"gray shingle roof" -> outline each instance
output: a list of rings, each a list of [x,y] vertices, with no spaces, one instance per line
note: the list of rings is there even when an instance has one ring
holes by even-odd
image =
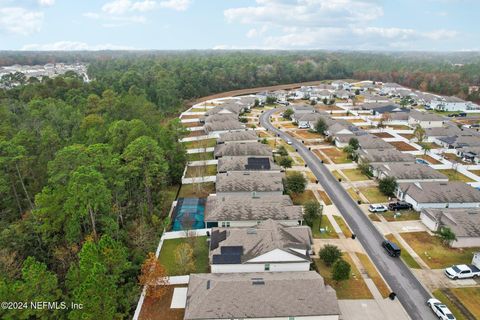
[[[214,153],[215,157],[230,156],[272,156],[272,152],[268,146],[264,144],[257,142],[234,142],[236,143],[220,144],[215,146]]]
[[[399,188],[419,203],[473,203],[480,202],[480,191],[463,182],[455,181],[451,181],[449,182],[430,182],[408,183],[399,183]]]
[[[242,131],[228,132],[220,134],[220,135],[217,141],[220,143],[239,141],[257,141],[258,137],[255,131],[253,130],[245,130],[247,131]]]
[[[387,176],[396,178],[398,180],[430,180],[435,179],[439,180],[441,179],[448,180],[447,176],[432,168],[428,166],[422,164],[414,163],[385,163],[387,164],[374,165],[375,169],[376,169],[382,172]]]
[[[228,113],[226,114],[218,113],[216,114],[204,117],[202,120],[206,123],[220,122],[227,121],[236,121],[238,120],[238,116],[234,114]]]
[[[217,165],[217,172],[240,171],[253,171],[257,170],[262,171],[266,171],[270,170],[275,171],[280,171],[281,167],[275,164],[272,158],[267,156],[229,156],[220,158]],[[252,162],[258,162],[260,161],[268,165],[269,167],[251,166]]]
[[[222,196],[210,195],[207,199],[205,210],[205,221],[244,221],[272,219],[277,220],[303,220],[303,211],[301,206],[294,206],[291,199],[288,195],[257,195],[254,197],[251,195],[230,195]]]
[[[361,149],[390,149],[395,147],[391,145],[381,138],[373,135],[371,134],[367,134],[365,135],[357,136],[358,141]]]
[[[245,125],[240,122],[236,120],[229,120],[227,121],[217,121],[208,123],[204,125],[204,128],[206,132],[224,131],[231,130],[241,130],[245,128]]]
[[[442,226],[448,227],[454,232],[457,237],[480,237],[480,208],[456,208],[452,209],[423,209],[422,212],[437,222]]]
[[[223,274],[192,274],[189,282],[185,315],[185,320],[214,319],[227,319],[293,317],[331,315],[339,315],[340,313],[335,291],[330,286],[325,286],[323,278],[317,273],[313,271],[306,272],[287,272]]]
[[[413,109],[410,113],[410,117],[416,120],[421,121],[445,121],[445,119],[439,115],[427,112],[421,112],[417,110]]]
[[[234,172],[230,172],[217,174],[216,185],[216,189],[217,193],[222,192],[283,192],[284,189],[282,180],[285,174],[278,172],[264,172],[266,171],[258,172],[236,171]]]
[[[276,249],[279,249],[309,261],[310,259],[307,252],[309,251],[313,243],[311,229],[307,226],[286,226],[271,219],[262,222],[253,228],[216,228],[212,229],[212,239],[218,234],[227,230],[225,240],[219,242],[215,242],[216,248],[210,248],[210,259],[215,255],[221,255],[221,247],[232,246],[238,246],[242,247],[241,262],[244,263],[254,258],[262,255]],[[291,249],[293,249],[305,250],[305,255]]]
[[[411,154],[403,153],[396,149],[391,148],[387,149],[362,149],[357,151],[358,155],[363,159],[371,163],[381,163],[408,162],[412,163],[415,161],[415,157]]]

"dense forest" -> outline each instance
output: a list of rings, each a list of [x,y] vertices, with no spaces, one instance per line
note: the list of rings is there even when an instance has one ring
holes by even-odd
[[[0,65],[16,64],[41,64],[49,62],[84,62],[89,64],[89,77],[94,80],[87,83],[71,72],[53,79],[31,82],[0,93],[0,301],[64,301],[84,304],[83,310],[0,310],[0,317],[7,319],[123,319],[131,317],[140,292],[137,279],[141,265],[149,252],[154,251],[163,229],[168,224],[167,213],[176,194],[185,162],[185,152],[178,139],[186,133],[176,118],[186,101],[202,96],[234,89],[325,79],[351,78],[395,81],[405,85],[430,91],[467,97],[469,85],[479,84],[480,56],[475,54],[434,56],[398,54],[327,52],[170,52],[26,53],[0,52]],[[475,101],[479,96],[469,96]]]

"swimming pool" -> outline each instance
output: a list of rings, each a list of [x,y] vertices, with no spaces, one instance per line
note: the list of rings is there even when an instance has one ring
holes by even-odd
[[[423,159],[416,159],[416,163],[422,164],[425,165],[429,165],[429,163]]]
[[[204,218],[204,214],[206,199],[204,198],[179,198],[178,200],[172,216],[172,231],[179,231],[187,229],[202,229],[205,227]]]

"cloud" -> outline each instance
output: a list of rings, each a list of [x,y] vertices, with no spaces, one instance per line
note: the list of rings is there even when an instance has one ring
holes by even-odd
[[[26,36],[36,32],[40,31],[43,23],[44,17],[43,12],[33,11],[29,11],[23,8],[19,7],[6,7],[4,8],[0,8],[0,32],[2,31],[7,33]]]
[[[53,6],[55,4],[55,0],[38,0],[38,4],[41,6]]]
[[[123,14],[131,12],[145,12],[153,10],[156,6],[156,2],[152,0],[135,1],[127,0],[115,0],[106,3],[102,7],[102,11],[108,14]]]
[[[23,46],[21,50],[28,51],[76,51],[80,50],[84,51],[87,50],[91,51],[106,50],[135,50],[135,48],[127,46],[116,45],[110,44],[106,44],[90,45],[84,42],[68,41],[60,41],[56,42],[47,44],[28,44]]]
[[[172,9],[178,11],[184,11],[188,9],[192,2],[191,0],[167,0],[165,1],[161,1],[160,3],[160,7],[165,8]]]
[[[126,15],[116,16],[101,14],[93,12],[88,12],[83,14],[84,17],[95,20],[98,20],[102,22],[102,26],[109,28],[125,26],[133,23],[140,24],[146,23],[146,17],[139,15]]]
[[[228,9],[224,11],[224,17],[228,22],[249,25],[249,30],[245,33],[246,38],[255,39],[258,48],[295,49],[389,49],[412,49],[420,47],[429,48],[433,41],[452,38],[459,33],[451,30],[432,30],[426,31],[390,26],[375,26],[375,24],[384,13],[381,1],[374,0],[257,0],[255,5]]]

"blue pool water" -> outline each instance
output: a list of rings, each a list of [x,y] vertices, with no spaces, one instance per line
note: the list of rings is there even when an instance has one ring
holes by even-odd
[[[424,165],[428,165],[430,164],[426,161],[422,159],[416,159],[416,163],[422,164]]]
[[[205,227],[204,218],[204,214],[206,198],[179,198],[176,206],[172,215],[172,231],[180,231],[185,229],[201,229]]]

